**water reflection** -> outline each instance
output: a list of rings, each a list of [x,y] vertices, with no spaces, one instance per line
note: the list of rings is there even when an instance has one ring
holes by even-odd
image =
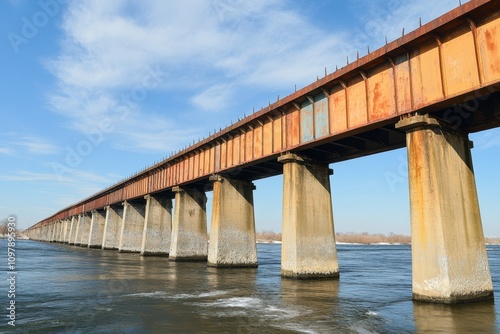
[[[328,323],[332,324],[332,315],[342,314],[340,311],[341,305],[338,301],[340,283],[338,279],[310,280],[281,279],[281,303],[289,313],[286,314],[289,318],[287,329],[293,331],[320,331]]]
[[[421,302],[414,302],[414,318],[418,333],[498,333],[498,329],[496,325],[496,319],[494,305],[494,301],[486,301],[488,302],[453,305],[430,304]]]

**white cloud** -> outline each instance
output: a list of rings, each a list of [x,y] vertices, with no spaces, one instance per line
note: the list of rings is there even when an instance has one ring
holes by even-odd
[[[4,154],[8,155],[16,153],[24,154],[25,152],[34,154],[43,155],[49,155],[59,153],[60,149],[54,144],[50,141],[44,138],[36,136],[26,136],[20,135],[17,133],[11,132],[2,134],[2,140],[6,143],[0,147],[0,154]]]
[[[0,148],[0,154],[9,155],[13,154],[14,152],[12,148],[3,146],[1,147]]]
[[[57,90],[49,96],[49,103],[55,111],[73,119],[70,127],[87,134],[103,118],[116,119],[117,111],[123,104],[120,98],[143,83],[148,67],[160,66],[164,71],[162,81],[151,90],[146,89],[146,95],[158,88],[169,94],[179,88],[192,95],[187,101],[196,108],[192,113],[229,109],[236,104],[234,91],[244,91],[248,86],[280,88],[286,86],[290,91],[294,83],[303,84],[313,80],[327,62],[332,62],[331,55],[335,48],[336,38],[327,36],[285,5],[288,1],[282,0],[248,2],[244,1],[203,1],[169,2],[152,0],[139,3],[129,1],[112,1],[104,3],[99,1],[75,2],[70,5],[63,26],[66,37],[61,54],[46,64],[58,80]],[[179,111],[166,107],[162,115],[145,110],[140,100],[129,107],[128,116],[119,120],[116,129],[109,136],[115,147],[124,149],[168,152],[191,140],[194,132],[198,138],[201,131],[186,124],[179,125]],[[183,108],[191,108],[188,103]]]
[[[218,84],[210,87],[205,90],[199,94],[195,95],[190,101],[201,110],[216,111],[223,109],[228,105],[230,99],[232,94],[232,90],[230,86],[222,84]]]
[[[40,154],[55,154],[59,152],[59,148],[53,144],[46,140],[42,138],[30,136],[20,138],[20,141],[14,143],[14,144],[22,147],[28,150],[29,153]]]
[[[63,175],[58,175],[55,173],[43,173],[27,171],[20,171],[16,172],[12,175],[0,175],[0,181],[34,182],[43,181],[55,181],[60,182],[63,184],[71,185],[80,184],[84,182],[104,184],[110,184],[113,180],[98,174],[90,172],[75,170],[70,170],[67,174]]]
[[[291,0],[262,0],[254,1],[232,0],[207,1],[201,0],[179,1],[146,0],[105,1],[92,0],[84,2],[70,2],[62,26],[65,37],[60,55],[46,63],[59,82],[56,89],[49,97],[49,103],[55,111],[71,118],[71,127],[82,133],[87,133],[96,127],[103,118],[115,120],[116,128],[105,138],[113,143],[113,147],[132,151],[169,152],[194,139],[191,135],[206,131],[221,124],[205,124],[208,129],[199,129],[179,117],[187,110],[194,115],[215,111],[239,113],[251,107],[238,105],[242,97],[250,90],[287,91],[291,93],[294,85],[303,86],[314,81],[317,76],[322,76],[325,66],[331,73],[336,64],[343,65],[347,56],[358,50],[366,50],[366,45],[379,46],[384,42],[384,34],[391,39],[400,36],[402,27],[409,29],[417,27],[419,15],[426,22],[450,9],[452,0],[438,2],[427,0],[416,2],[391,1],[391,5],[361,1],[362,5],[371,7],[366,17],[364,31],[352,31],[350,26],[343,31],[324,31]],[[119,110],[124,108],[123,96],[142,88],[146,97],[127,105],[127,117],[121,117]],[[167,101],[161,112],[146,109],[147,99],[161,91]],[[161,68],[161,78],[151,87],[144,87],[144,81],[150,67]],[[184,96],[179,103],[177,96],[179,92]],[[275,93],[269,93],[269,99],[274,99]],[[233,110],[237,104],[240,112]]]
[[[57,176],[52,174],[38,173],[26,171],[20,171],[15,173],[15,175],[0,175],[0,180],[3,181],[55,181],[57,178]]]

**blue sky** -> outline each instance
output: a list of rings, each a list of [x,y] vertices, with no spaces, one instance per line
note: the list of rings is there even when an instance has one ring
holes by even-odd
[[[131,1],[5,0],[0,2],[0,92],[0,112],[3,128],[0,134],[0,215],[17,214],[20,228],[25,228],[161,159],[218,129],[284,96],[322,76],[326,67],[329,73],[345,64],[347,55],[354,60],[357,49],[364,56],[369,45],[372,51],[383,45],[386,35],[390,41],[400,36],[403,26],[407,32],[416,28],[421,16],[424,23],[458,6],[458,0],[422,1],[385,0],[317,1],[293,0]],[[410,233],[409,206],[405,149],[332,165],[332,193],[336,232]],[[494,130],[470,136],[477,143],[473,153],[485,235],[500,235],[500,221],[498,208],[500,131]],[[255,201],[257,230],[281,231],[281,176],[256,182]]]

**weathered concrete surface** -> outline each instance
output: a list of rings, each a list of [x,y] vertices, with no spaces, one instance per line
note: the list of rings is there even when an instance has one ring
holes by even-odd
[[[64,219],[62,220],[61,220],[59,224],[60,224],[60,228],[58,242],[63,243],[64,243],[65,232],[66,226],[66,220]]]
[[[173,261],[186,261],[207,260],[207,229],[206,206],[206,196],[204,192],[199,189],[174,187],[175,197],[174,220],[173,219],[171,246],[169,255],[169,259]]]
[[[62,243],[67,243],[67,238],[69,233],[69,229],[70,219],[64,219],[63,222],[63,234],[61,240]]]
[[[339,277],[339,271],[334,229],[328,165],[320,165],[294,154],[288,154],[280,157],[278,161],[284,164],[283,177],[283,213],[281,273],[283,277],[305,278],[326,277]]]
[[[57,234],[56,239],[55,241],[59,243],[62,241],[63,233],[63,222],[61,219],[57,224]]]
[[[80,235],[81,235],[81,231],[80,227],[82,219],[82,215],[78,215],[76,218],[76,224],[74,236],[73,243],[71,244],[75,245],[79,245]]]
[[[52,235],[52,226],[49,224],[44,226],[44,240],[47,241],[51,241]]]
[[[105,226],[104,228],[102,246],[103,249],[118,249],[120,240],[121,228],[123,220],[123,212],[124,210],[122,205],[105,206],[106,214]]]
[[[105,219],[106,212],[103,210],[95,210],[91,212],[92,217],[91,220],[91,225],[89,241],[88,248],[102,248],[102,244],[104,231]]]
[[[55,222],[51,224],[50,223],[49,233],[50,237],[49,235],[49,240],[50,242],[54,242],[56,234],[56,226]]]
[[[215,175],[210,178],[213,183],[213,201],[210,240],[208,251],[208,265],[216,267],[257,267],[257,257],[253,197],[254,183],[231,179]]]
[[[52,224],[53,225],[53,229],[52,242],[58,242],[59,240],[59,234],[60,230],[59,225],[59,221],[57,221]]]
[[[172,200],[164,195],[145,195],[146,203],[145,220],[143,234],[142,238],[141,255],[169,255],[172,229]]]
[[[145,210],[145,205],[144,201],[135,201],[133,202],[125,201],[123,205],[124,205],[123,219],[121,229],[119,246],[118,251],[121,252],[141,252],[142,236],[144,228]]]
[[[75,244],[83,247],[87,247],[89,243],[90,234],[91,222],[91,214],[89,213],[85,213],[80,216],[79,232],[79,241]]]
[[[450,303],[471,301],[492,298],[493,294],[492,282],[488,263],[472,164],[470,145],[467,135],[454,131],[434,118],[426,116],[414,116],[400,121],[397,126],[407,132],[407,141],[411,211],[413,287],[413,299],[435,302]]]
[[[71,219],[70,231],[68,237],[68,244],[73,245],[74,245],[76,232],[78,228],[78,216],[72,216]]]

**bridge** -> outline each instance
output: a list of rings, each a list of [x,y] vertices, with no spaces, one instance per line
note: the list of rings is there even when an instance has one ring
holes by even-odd
[[[31,239],[144,254],[168,255],[171,261],[202,260],[215,267],[256,267],[257,263],[252,181],[276,175],[283,174],[282,256],[281,260],[282,276],[300,278],[339,277],[329,176],[328,164],[404,147],[408,153],[412,246],[413,296],[416,300],[451,303],[493,298],[493,290],[483,233],[471,156],[472,143],[468,139],[469,133],[500,127],[500,0],[473,0],[368,54],[328,75],[159,163],[147,168],[133,176],[60,211],[26,230]],[[207,245],[206,191],[213,191],[210,239]]]

